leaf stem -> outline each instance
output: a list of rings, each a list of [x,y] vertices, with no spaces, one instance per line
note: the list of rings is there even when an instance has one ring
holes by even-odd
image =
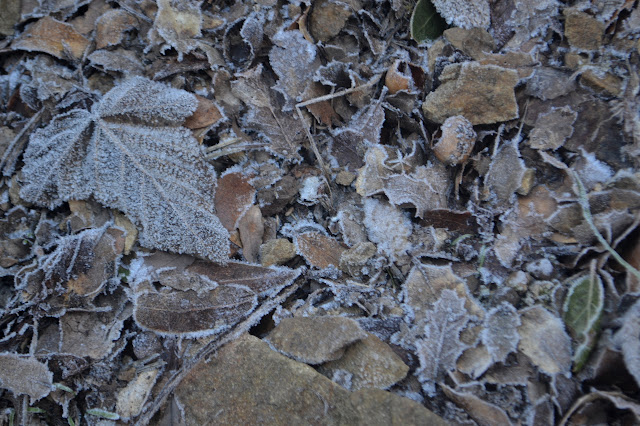
[[[578,201],[582,209],[582,213],[585,220],[601,245],[610,253],[612,257],[630,273],[640,281],[640,271],[639,271],[620,256],[610,245],[598,230],[594,222],[590,208],[585,188],[581,180],[575,171],[569,170],[578,188]]]

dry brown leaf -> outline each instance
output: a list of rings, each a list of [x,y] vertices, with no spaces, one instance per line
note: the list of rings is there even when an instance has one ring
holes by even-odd
[[[238,227],[238,221],[253,204],[256,192],[255,188],[250,184],[251,178],[242,174],[241,172],[231,172],[223,175],[219,178],[215,196],[215,205],[217,214],[222,224],[230,233]]]
[[[191,290],[166,293],[153,293],[147,292],[137,295],[135,302],[134,317],[139,326],[162,335],[179,335],[197,337],[213,334],[227,329],[251,312],[257,305],[256,293],[244,286],[236,285],[223,285],[203,295]]]
[[[421,264],[413,268],[407,277],[404,285],[403,285],[406,302],[415,313],[415,322],[417,323],[425,320],[425,310],[429,310],[439,298],[441,294],[446,288],[455,291],[457,295],[465,300],[465,308],[470,315],[474,315],[481,319],[485,316],[484,309],[472,298],[464,280],[455,274],[450,266],[425,265]]]
[[[131,314],[130,309],[123,310],[126,302],[124,298],[113,297],[113,302],[120,303],[120,307],[112,306],[110,311],[104,312],[68,312],[60,318],[60,340],[59,353],[72,354],[78,357],[88,357],[94,360],[101,360],[111,352],[121,334],[125,319],[129,318]]]
[[[70,25],[56,20],[47,16],[39,20],[33,24],[13,42],[11,46],[13,50],[20,50],[44,52],[61,59],[66,59],[71,58],[77,60],[81,59],[90,42]]]
[[[158,10],[155,17],[154,24],[150,37],[153,43],[159,43],[166,42],[168,46],[174,47],[178,52],[179,59],[182,59],[184,53],[188,53],[197,47],[197,43],[193,38],[201,36],[202,19],[201,6],[202,1],[196,0],[191,0],[178,3],[175,3],[170,0],[158,0]]]
[[[215,124],[221,120],[223,116],[219,108],[210,100],[199,95],[195,95],[198,101],[198,104],[196,109],[192,115],[186,118],[183,125],[188,128],[193,129],[198,129],[210,126]]]
[[[511,425],[512,423],[506,413],[502,409],[495,405],[481,399],[471,393],[458,391],[448,386],[443,384],[442,388],[446,396],[462,408],[476,421],[481,425],[492,425],[496,424],[505,425]]]
[[[96,49],[102,49],[108,47],[117,45],[121,43],[125,36],[125,32],[135,29],[138,24],[138,19],[123,9],[115,9],[107,12],[100,17],[96,22],[96,33],[95,37],[96,45]]]
[[[242,216],[238,222],[238,229],[241,239],[244,258],[251,263],[258,263],[260,247],[263,238],[264,230],[263,218],[259,207],[255,205],[248,209]]]
[[[317,102],[307,105],[306,107],[319,122],[327,126],[331,127],[340,123],[340,116],[335,111],[329,100]],[[309,84],[302,96],[303,100],[305,101],[320,97],[328,94],[329,92],[323,85],[317,82]]]
[[[541,306],[535,306],[520,311],[521,319],[521,326],[517,329],[520,336],[519,350],[529,357],[534,365],[547,374],[564,374],[570,371],[572,361],[571,356],[571,340],[565,331],[564,325],[560,319]]]
[[[510,205],[515,192],[522,187],[526,172],[526,168],[524,162],[520,157],[517,139],[504,143],[493,158],[487,175],[485,180],[485,184],[489,189],[492,202],[497,206],[501,208],[505,208]]]
[[[344,27],[349,17],[355,12],[359,11],[359,2],[354,2],[356,7],[352,10],[348,2],[344,2],[332,0],[322,0],[314,2],[312,11],[310,15],[309,24],[311,33],[315,39],[322,42],[326,42],[339,33]]]
[[[105,0],[94,0],[89,3],[87,11],[83,14],[71,20],[69,23],[72,24],[77,31],[85,36],[90,36],[90,34],[95,28],[97,20],[104,14],[112,10],[111,5]]]
[[[298,251],[310,265],[316,268],[323,269],[333,266],[337,268],[340,263],[340,257],[346,248],[336,240],[317,232],[304,232],[296,236],[295,241]]]
[[[540,114],[536,120],[534,129],[529,133],[529,145],[534,148],[555,150],[562,146],[566,140],[573,134],[573,125],[577,117],[577,113],[568,106],[560,108],[551,108],[550,112],[544,114]]]

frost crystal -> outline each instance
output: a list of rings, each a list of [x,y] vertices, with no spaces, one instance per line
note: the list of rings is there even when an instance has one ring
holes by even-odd
[[[477,27],[485,29],[489,27],[490,21],[490,8],[488,0],[432,0],[433,5],[435,6],[439,14],[446,20],[448,24],[467,29]]]
[[[420,362],[419,377],[421,381],[427,383],[440,380],[445,372],[453,369],[458,358],[467,347],[459,338],[461,331],[470,319],[464,306],[465,302],[463,298],[458,297],[454,290],[445,289],[431,311],[426,311],[426,319],[427,323],[424,329],[424,339],[415,342]]]
[[[103,205],[123,211],[133,222],[142,227],[140,241],[143,246],[174,252],[196,254],[216,261],[225,261],[228,253],[228,234],[215,215],[213,204],[216,182],[216,176],[213,167],[204,161],[200,148],[188,129],[180,127],[181,123],[196,110],[197,100],[193,95],[143,78],[137,77],[115,87],[90,111],[76,109],[53,118],[47,127],[34,133],[25,152],[23,174],[25,182],[20,195],[26,200],[53,209],[69,199],[82,200],[92,196]]]
[[[369,240],[378,245],[378,250],[394,259],[401,256],[405,255],[410,246],[409,238],[412,232],[412,223],[401,211],[385,202],[372,198],[366,198],[364,205],[365,218],[364,224],[367,229]]]

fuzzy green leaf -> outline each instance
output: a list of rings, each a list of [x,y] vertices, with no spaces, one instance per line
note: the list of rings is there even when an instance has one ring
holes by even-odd
[[[580,371],[584,365],[595,343],[599,328],[599,324],[604,306],[604,289],[601,278],[597,275],[583,275],[569,283],[569,290],[563,306],[563,319],[576,344],[574,348],[573,365],[574,372]]]
[[[436,9],[430,0],[419,0],[416,5],[412,14],[410,24],[411,37],[419,43],[422,43],[429,40],[433,40],[441,36],[447,27],[446,21],[438,14]]]

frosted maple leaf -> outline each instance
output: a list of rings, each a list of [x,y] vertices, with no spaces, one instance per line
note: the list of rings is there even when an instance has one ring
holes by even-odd
[[[181,127],[181,123],[195,111],[198,102],[193,94],[136,76],[117,86],[105,95],[90,111],[78,109],[54,117],[46,127],[33,133],[24,157],[22,197],[26,200],[51,209],[70,199],[80,200],[92,197],[105,206],[121,210],[142,229],[139,240],[143,246],[180,253],[188,253],[223,262],[228,258],[228,233],[216,217],[213,205],[216,183],[215,170],[204,159],[199,145],[188,129]]]

